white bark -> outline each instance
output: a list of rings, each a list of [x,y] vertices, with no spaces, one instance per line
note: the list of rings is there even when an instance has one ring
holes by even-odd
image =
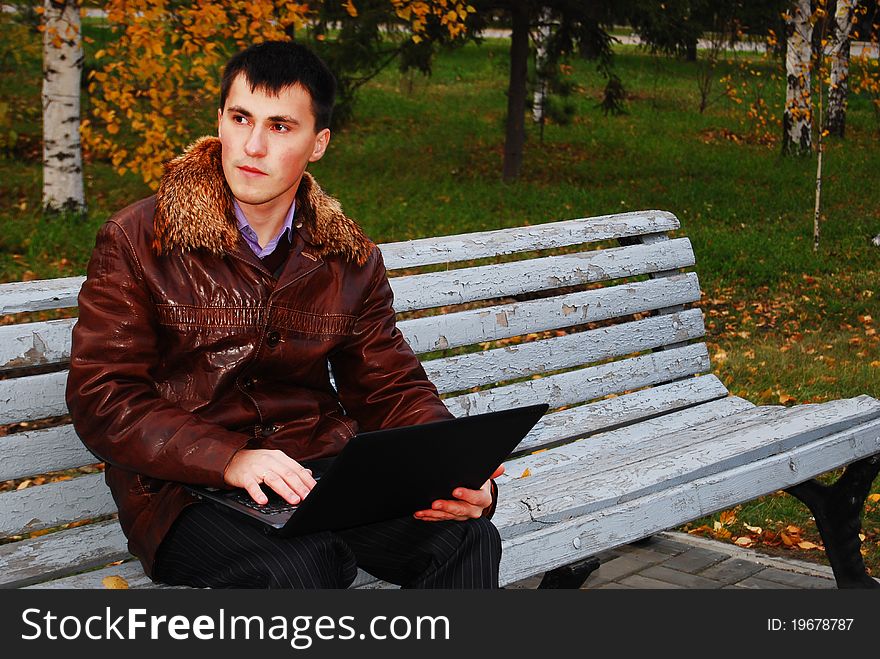
[[[853,23],[855,9],[858,4],[858,0],[837,0],[834,25],[834,33],[831,48],[831,81],[828,94],[828,109],[826,126],[830,134],[844,137],[848,87],[848,71],[850,55],[850,35]]]
[[[536,50],[535,61],[535,68],[536,84],[533,99],[532,109],[533,121],[537,123],[542,123],[544,118],[544,112],[548,83],[546,75],[547,57],[547,44],[551,34],[551,14],[549,9],[545,7],[541,12],[536,34],[534,38]]]
[[[787,37],[786,64],[787,88],[783,120],[783,153],[802,154],[810,153],[812,148],[812,118],[810,76],[812,25],[810,21],[811,13],[811,0],[795,0],[786,17]]]
[[[43,111],[43,204],[46,209],[83,211],[85,207],[80,132],[80,88],[83,59],[79,0],[44,0],[43,65],[42,105]]]

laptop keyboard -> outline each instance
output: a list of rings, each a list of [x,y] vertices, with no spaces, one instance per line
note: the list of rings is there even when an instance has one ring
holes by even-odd
[[[299,506],[296,504],[291,504],[275,493],[271,492],[267,493],[268,501],[266,504],[259,504],[254,501],[246,491],[239,493],[239,492],[229,495],[230,499],[260,513],[268,515],[294,511]]]

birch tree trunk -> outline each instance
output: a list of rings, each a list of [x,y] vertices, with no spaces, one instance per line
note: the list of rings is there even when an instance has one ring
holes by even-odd
[[[549,9],[545,7],[541,12],[535,38],[536,53],[535,58],[535,72],[536,84],[533,96],[532,114],[534,123],[543,124],[545,114],[544,110],[548,84],[547,71],[547,47],[551,32],[551,14]]]
[[[812,31],[810,0],[794,0],[793,4],[786,16],[787,43],[786,56],[786,72],[787,84],[786,99],[783,117],[783,139],[782,150],[783,154],[803,155],[812,152],[812,122],[810,68]]]
[[[85,208],[80,131],[80,86],[83,62],[79,0],[44,0],[43,63],[42,107],[43,111],[43,205],[47,210],[83,212]]]
[[[834,35],[831,50],[831,81],[828,93],[828,104],[826,126],[829,134],[844,137],[848,89],[848,72],[850,56],[850,35],[853,24],[854,12],[859,0],[837,0],[834,25]]]

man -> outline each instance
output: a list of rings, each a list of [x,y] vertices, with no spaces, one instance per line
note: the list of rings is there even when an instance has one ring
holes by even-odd
[[[408,518],[337,532],[290,538],[269,537],[232,514],[192,497],[182,484],[245,488],[257,503],[266,503],[265,487],[297,504],[316,483],[304,462],[335,455],[356,432],[451,418],[435,389],[394,324],[392,296],[379,250],[304,169],[326,153],[336,81],[323,62],[307,49],[286,41],[255,45],[231,58],[223,73],[217,138],[203,138],[166,166],[157,194],[117,213],[100,230],[79,300],[79,318],[74,330],[67,400],[78,435],[106,464],[105,479],[115,499],[130,548],[151,578],[165,583],[215,587],[347,587],[360,567],[380,578],[408,587],[496,587],[501,540],[490,520],[497,491],[491,478],[478,490],[455,488],[453,500],[442,500]]]

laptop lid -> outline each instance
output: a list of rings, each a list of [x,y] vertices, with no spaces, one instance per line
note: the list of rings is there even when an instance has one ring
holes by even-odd
[[[187,488],[199,495],[236,511],[254,521],[266,530],[283,536],[349,528],[393,518],[408,516],[420,509],[427,509],[435,499],[452,499],[451,491],[456,487],[479,488],[508,456],[548,409],[548,404],[538,404],[417,425],[360,433],[351,439],[331,463],[307,497],[297,507],[290,506],[264,485],[263,489],[271,501],[289,509],[267,515],[243,490],[215,490],[193,486]]]

